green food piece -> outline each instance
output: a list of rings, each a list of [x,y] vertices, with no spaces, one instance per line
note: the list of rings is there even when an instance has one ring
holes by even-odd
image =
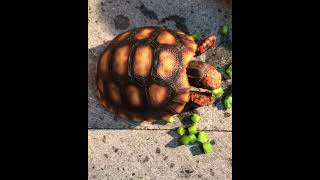
[[[230,78],[231,80],[232,78],[232,64],[231,64],[226,71],[226,72]]]
[[[202,143],[204,143],[208,141],[207,136],[207,135],[204,131],[200,131],[198,135],[198,141]]]
[[[220,87],[220,88],[212,90],[211,89],[211,93],[216,97],[219,97],[223,95],[224,91],[222,87]]]
[[[213,149],[212,145],[208,142],[204,142],[202,145],[205,155],[206,154],[210,153],[214,150]]]
[[[224,36],[228,36],[229,32],[229,28],[228,24],[226,24],[222,26],[220,30],[220,34]]]
[[[232,96],[231,95],[225,98],[227,99],[224,100],[224,104],[227,109],[231,109],[232,107]]]
[[[171,115],[171,117],[167,119],[167,123],[170,124],[174,122],[175,121],[173,117]]]
[[[186,131],[183,127],[179,127],[177,130],[177,133],[181,136],[183,136],[184,135]]]
[[[188,134],[189,142],[192,143],[193,143],[197,141],[197,136],[196,138],[195,134],[190,134],[189,136]]]
[[[190,143],[190,139],[187,135],[183,135],[180,140],[182,143],[182,144],[187,145]]]
[[[197,129],[196,125],[193,125],[189,127],[188,130],[189,134],[193,134],[197,133]]]
[[[200,39],[200,34],[197,32],[192,35],[195,41],[199,41]]]
[[[193,114],[193,117],[192,115],[191,119],[194,123],[198,123],[200,121],[201,117],[197,114]]]

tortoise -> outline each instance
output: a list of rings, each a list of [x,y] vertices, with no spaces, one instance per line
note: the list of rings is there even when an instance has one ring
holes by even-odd
[[[97,62],[96,76],[97,98],[104,109],[115,114],[115,115],[136,121],[155,121],[165,119],[171,116],[182,112],[187,103],[191,102],[199,106],[209,106],[215,101],[211,94],[190,91],[191,86],[207,89],[215,89],[221,87],[221,75],[213,65],[199,61],[195,56],[202,54],[208,49],[215,46],[216,36],[212,35],[208,36],[201,41],[198,45],[192,36],[180,31],[171,30],[171,29],[152,26],[146,26],[129,30],[118,35],[109,43]]]

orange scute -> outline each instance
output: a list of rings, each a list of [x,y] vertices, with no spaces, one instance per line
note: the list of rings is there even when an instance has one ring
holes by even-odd
[[[137,87],[133,85],[130,85],[127,87],[127,91],[128,101],[131,105],[135,107],[139,107],[143,105],[142,95],[141,94],[141,90]]]
[[[177,113],[181,113],[182,112],[184,108],[186,103],[181,104],[179,103],[173,103],[175,102],[171,103],[171,105],[169,106],[171,110],[172,110]]]
[[[180,89],[185,89],[190,88],[190,83],[189,85],[188,77],[186,72],[186,68],[183,68],[181,73],[180,73],[176,83],[179,90]]]
[[[188,35],[184,36],[187,37],[185,38],[191,41],[194,42],[194,40],[193,36]]]
[[[141,46],[139,47],[138,47],[135,53],[134,68],[134,73],[139,76],[145,77],[149,75],[150,72],[153,59],[153,55],[152,48],[149,46]]]
[[[159,58],[158,72],[159,76],[160,76],[165,79],[170,78],[172,76],[176,69],[177,65],[176,55],[169,51],[162,51],[161,53],[160,51]]]
[[[118,86],[114,83],[113,82],[109,82],[107,86],[108,88],[108,93],[112,101],[117,104],[121,104],[121,99],[120,90]]]
[[[155,29],[149,28],[145,28],[143,29],[136,33],[138,34],[135,35],[135,39],[139,40],[144,39],[150,37],[151,33],[154,32]]]
[[[183,36],[187,35],[183,32],[181,31],[180,31],[176,32],[176,33],[182,36]]]
[[[108,72],[109,65],[111,52],[110,49],[107,49],[102,55],[100,59],[98,68],[99,72],[103,75],[106,75]]]
[[[174,36],[175,35],[173,35],[170,33],[166,31],[164,31],[160,33],[157,38],[157,42],[160,44],[163,44],[172,45],[176,44],[176,40]]]
[[[168,87],[159,85],[157,84],[153,84],[149,87],[148,92],[149,90],[149,96],[150,102],[152,106],[159,106],[163,103],[164,103],[168,96]]]
[[[193,42],[189,41],[186,41],[185,44],[192,52],[195,52],[197,48],[197,44]]]
[[[130,46],[128,45],[126,45],[119,48],[115,51],[114,57],[113,70],[119,75],[126,75],[128,70],[128,59],[130,51]]]
[[[130,31],[126,32],[125,32],[121,34],[117,37],[116,38],[115,40],[117,41],[121,41],[127,38],[128,36],[129,38],[130,32]]]
[[[183,65],[185,67],[187,67],[188,63],[192,60],[192,57],[194,57],[195,53],[187,49],[185,49],[182,51]]]

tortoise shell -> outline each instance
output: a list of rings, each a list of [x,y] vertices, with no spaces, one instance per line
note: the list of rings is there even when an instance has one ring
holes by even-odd
[[[175,114],[182,112],[186,103],[189,101],[190,86],[186,72],[186,68],[189,62],[195,54],[197,46],[192,36],[186,35],[185,33],[157,27],[143,27],[130,30],[120,34],[111,41],[98,60],[96,81],[97,91],[97,98],[106,110],[119,116],[138,121],[154,121],[160,119],[165,119]]]

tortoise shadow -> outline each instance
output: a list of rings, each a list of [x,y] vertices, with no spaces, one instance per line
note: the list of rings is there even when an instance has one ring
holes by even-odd
[[[95,82],[96,68],[96,64],[101,54],[110,42],[109,40],[105,43],[90,49],[88,49],[88,128],[91,129],[129,129],[134,128],[139,125],[141,124],[141,122],[137,122],[117,117],[113,114],[103,109],[103,108],[100,104],[96,98],[96,89]]]

